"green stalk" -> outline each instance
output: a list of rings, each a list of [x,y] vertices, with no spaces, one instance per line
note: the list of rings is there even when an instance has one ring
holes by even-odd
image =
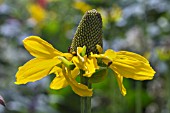
[[[141,95],[141,91],[142,85],[140,81],[136,81],[136,113],[142,113],[142,106]]]
[[[81,101],[80,99],[81,103],[81,113],[91,113],[91,97],[81,97]],[[81,83],[87,86],[89,87],[87,88],[91,88],[91,83],[88,82],[88,78],[83,76],[84,71],[81,70],[80,73],[80,79]]]

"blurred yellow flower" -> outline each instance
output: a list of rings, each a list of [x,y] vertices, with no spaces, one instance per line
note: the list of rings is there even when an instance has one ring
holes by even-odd
[[[99,8],[98,10],[100,13],[102,17],[103,27],[106,27],[109,22],[109,21],[116,22],[120,21],[120,19],[121,19],[123,14],[121,13],[123,13],[121,7],[117,6],[118,5],[114,5],[111,7],[111,11],[110,9],[109,11],[102,8]]]
[[[169,60],[170,60],[170,50],[167,49],[162,47],[163,48],[159,47],[161,48],[157,48],[156,51],[158,55],[158,57],[162,60],[166,60],[164,61]]]
[[[42,22],[45,18],[46,17],[46,13],[45,9],[41,7],[38,3],[36,3],[32,4],[34,3],[28,5],[28,10],[31,16],[31,18],[32,18],[38,23]]]
[[[103,28],[104,27],[106,27],[108,23],[108,13],[105,9],[101,8],[98,9],[98,10],[100,13],[102,17]]]
[[[92,7],[86,3],[81,1],[77,1],[79,2],[76,2],[73,4],[74,8],[75,8],[82,11],[84,13],[89,10],[93,8]]]
[[[116,22],[120,20],[122,16],[122,11],[121,7],[117,6],[118,5],[113,5],[111,12],[110,16],[111,14],[111,20]]]

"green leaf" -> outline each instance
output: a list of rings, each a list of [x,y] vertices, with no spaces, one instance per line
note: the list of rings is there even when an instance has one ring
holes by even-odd
[[[92,83],[98,83],[104,80],[108,73],[108,68],[106,67],[100,67],[100,69],[99,69],[89,78],[89,82]]]

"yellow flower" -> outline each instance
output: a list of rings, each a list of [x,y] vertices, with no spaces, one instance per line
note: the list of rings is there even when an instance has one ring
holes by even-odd
[[[36,4],[32,4],[28,5],[28,10],[32,18],[38,23],[42,22],[45,18],[46,16],[46,12],[39,4],[35,3]]]
[[[162,60],[167,61],[165,60],[170,60],[170,48],[169,50],[167,46],[167,48],[165,47],[160,47],[156,49],[156,51],[158,55],[158,57]]]
[[[50,85],[50,88],[55,89],[60,89],[70,85],[73,91],[77,94],[81,96],[92,96],[92,89],[88,89],[86,85],[78,83],[75,79],[80,73],[81,70],[85,71],[84,72],[82,76],[89,78],[89,80],[90,80],[92,84],[95,77],[96,76],[98,76],[95,78],[102,77],[106,76],[104,75],[97,75],[95,74],[100,74],[99,70],[104,66],[100,66],[99,60],[97,59],[102,59],[102,62],[104,62],[106,67],[108,67],[112,69],[115,73],[118,83],[119,87],[121,91],[122,95],[126,95],[126,90],[123,84],[123,77],[127,78],[131,78],[137,80],[148,80],[152,79],[155,73],[155,72],[150,65],[147,59],[137,54],[130,52],[126,51],[122,51],[116,52],[110,49],[106,50],[104,54],[100,54],[102,53],[102,48],[98,45],[96,45],[96,47],[99,52],[99,54],[93,54],[91,51],[91,54],[87,56],[86,51],[86,47],[77,47],[77,52],[75,53],[63,53],[57,50],[50,44],[39,37],[35,36],[31,36],[26,38],[23,42],[25,47],[30,53],[30,54],[36,58],[34,58],[26,63],[25,65],[21,66],[16,74],[16,84],[25,84],[29,82],[33,82],[39,80],[44,77],[52,73],[56,74],[56,76]],[[101,72],[106,74],[106,71]],[[94,83],[98,81],[98,80],[95,80]],[[99,78],[99,82],[100,81],[102,80]],[[97,72],[98,69],[98,73]]]
[[[92,89],[88,89],[88,87],[82,84],[78,83],[77,82],[75,79],[79,73],[79,68],[75,67],[74,69],[69,69],[69,67],[65,66],[62,59],[72,60],[73,55],[69,53],[63,53],[55,49],[52,45],[47,42],[43,40],[39,37],[35,36],[29,36],[31,37],[27,37],[23,42],[25,47],[34,58],[26,63],[25,65],[21,66],[16,74],[16,80],[15,84],[25,84],[29,82],[33,82],[39,80],[48,75],[52,73],[55,73],[56,75],[50,86],[53,89],[60,89],[65,87],[69,84],[74,92],[79,95],[82,96],[92,96]]]
[[[76,2],[73,4],[74,8],[78,9],[82,11],[84,13],[89,10],[93,8],[92,7],[84,2],[80,1],[78,2]]]
[[[121,7],[117,6],[118,5],[113,5],[111,11],[111,15],[110,13],[111,17],[111,20],[117,22],[121,19],[122,15],[122,11]]]
[[[102,58],[102,61],[107,65],[115,72],[119,87],[121,91],[122,95],[126,96],[126,90],[123,85],[123,77],[128,78],[130,78],[136,80],[151,80],[153,77],[155,73],[155,72],[150,65],[148,61],[148,60],[141,56],[135,53],[126,51],[122,51],[116,52],[110,49],[107,49],[104,54],[95,54],[91,53],[91,57],[100,58]]]
[[[91,83],[95,83],[99,82],[103,80],[107,74],[107,69],[111,68],[115,73],[122,95],[126,95],[126,90],[123,84],[123,77],[127,78],[131,78],[137,80],[149,80],[153,78],[155,72],[150,65],[147,59],[137,54],[130,52],[126,51],[122,51],[116,52],[110,49],[106,50],[102,55],[102,21],[100,14],[94,9],[86,12],[79,25],[72,42],[69,53],[63,53],[55,49],[52,45],[47,42],[36,36],[32,36],[28,37],[23,41],[25,47],[30,53],[34,58],[26,63],[25,65],[21,66],[16,74],[16,84],[25,84],[29,82],[33,82],[39,80],[48,75],[53,73],[57,75],[56,76],[50,85],[50,88],[55,89],[60,89],[70,85],[73,91],[77,94],[81,96],[92,96],[92,89],[89,89]],[[77,83],[76,78],[80,74],[81,83]]]

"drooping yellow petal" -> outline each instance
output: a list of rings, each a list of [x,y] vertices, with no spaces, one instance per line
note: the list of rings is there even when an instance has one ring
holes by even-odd
[[[86,73],[82,75],[88,77],[92,77],[91,76],[95,71],[95,70],[99,68],[98,64],[97,63],[97,59],[93,57],[87,57],[87,55],[83,56],[81,56],[81,54],[83,50],[83,48],[82,47],[78,47],[77,50],[77,56],[74,56],[72,59],[73,62],[76,66],[77,67],[80,69],[84,70],[85,72]]]
[[[60,63],[61,61],[57,59],[41,59],[35,58],[29,61],[24,65],[20,67],[19,68],[18,72],[16,74],[16,82],[14,83],[19,84],[25,84],[29,82],[33,82],[39,80],[44,77],[48,75],[54,66]]]
[[[121,93],[124,97],[126,94],[126,90],[123,84],[123,76],[121,76],[118,74],[116,74],[116,77],[118,82],[119,88],[121,92]]]
[[[77,67],[80,69],[83,69],[84,68],[84,64],[85,63],[81,62],[81,60],[78,60],[80,59],[76,56],[75,55],[72,59],[72,61],[76,66]]]
[[[55,66],[51,71],[50,73],[55,73],[56,75],[56,76],[51,83],[50,86],[51,89],[56,89],[57,90],[65,87],[68,86],[68,83],[65,78],[62,71],[62,68]]]
[[[37,36],[31,36],[27,37],[27,38],[23,40],[25,48],[29,51],[32,56],[39,58],[52,58],[56,56],[63,56],[63,53],[57,50],[50,44],[44,40]]]
[[[88,87],[82,84],[78,83],[77,82],[75,79],[69,76],[71,73],[69,70],[64,70],[63,73],[65,77],[65,78],[71,87],[74,92],[80,96],[92,96],[92,92],[93,94],[92,89],[88,89]]]
[[[57,90],[65,87],[68,86],[68,83],[64,76],[56,76],[51,83],[50,86],[51,89],[56,89]]]
[[[65,76],[63,74],[62,68],[55,66],[53,70],[52,69],[52,73],[55,73],[56,75],[56,76],[51,83],[50,86],[51,89],[60,89],[65,87],[69,85],[66,79],[65,80]],[[79,73],[79,70],[76,66],[72,71],[71,69],[71,75],[68,76],[75,78],[77,77]]]
[[[147,60],[143,57],[137,54],[131,52],[121,51],[119,52],[117,52],[116,57],[112,62],[112,64],[110,66],[111,69],[115,71],[122,76],[127,78],[131,78],[137,80],[148,80],[152,79],[155,73],[155,72],[152,68]]]
[[[91,75],[97,70],[95,69],[99,69],[99,67],[97,63],[97,59],[92,57],[91,58],[87,58],[85,63],[86,69],[85,70],[85,74],[82,75],[84,76],[89,77],[93,76]]]
[[[83,57],[80,55],[83,50],[83,48],[81,47],[77,47],[77,55],[80,61],[83,62],[84,62],[84,57]]]
[[[71,69],[71,74],[72,78],[75,78],[79,75],[80,71],[78,67],[75,67],[72,71]]]
[[[87,55],[86,55],[83,57],[80,55],[83,50],[83,48],[82,47],[78,47],[77,50],[77,56],[74,56],[72,59],[72,61],[76,66],[77,67],[80,69],[84,69],[83,70],[85,69],[84,62],[85,64],[85,59],[87,59]]]

